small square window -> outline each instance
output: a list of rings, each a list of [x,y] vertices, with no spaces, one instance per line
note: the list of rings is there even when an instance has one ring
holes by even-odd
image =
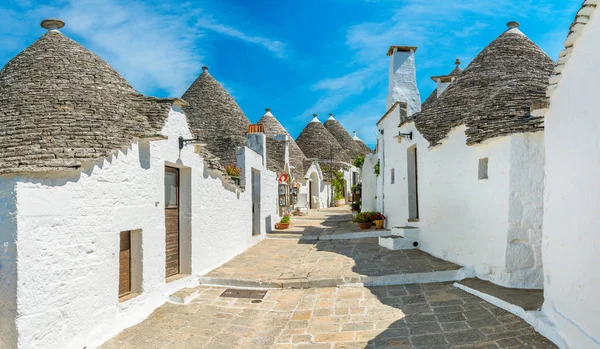
[[[488,179],[488,158],[481,158],[483,159],[479,159],[479,163],[478,178],[480,180]]]
[[[395,170],[393,167],[391,170],[391,184],[394,184],[395,182]]]

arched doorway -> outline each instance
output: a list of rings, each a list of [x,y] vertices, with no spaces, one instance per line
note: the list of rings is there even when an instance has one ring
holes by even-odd
[[[319,189],[320,181],[317,173],[316,172],[312,172],[310,176],[309,187],[309,196],[310,208],[313,209],[318,209],[319,207]]]

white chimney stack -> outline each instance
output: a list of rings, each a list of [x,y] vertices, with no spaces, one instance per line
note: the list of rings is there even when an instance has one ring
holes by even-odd
[[[414,55],[418,47],[408,46],[391,46],[387,54],[390,58],[389,85],[389,89],[386,104],[386,110],[389,110],[395,102],[406,102],[408,105],[408,114],[411,115],[421,110],[421,101],[419,92],[417,87],[415,59]]]
[[[456,77],[460,72],[460,63],[461,65],[460,59],[457,58],[455,62],[456,67],[449,75],[441,76],[435,76],[431,79],[437,83],[437,87],[436,89],[437,93],[437,97],[439,97],[450,85],[456,78]]]

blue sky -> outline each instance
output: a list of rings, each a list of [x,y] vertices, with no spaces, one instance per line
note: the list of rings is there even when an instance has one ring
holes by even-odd
[[[66,21],[64,33],[98,54],[112,65],[142,93],[162,97],[179,97],[200,73],[202,65],[209,65],[211,73],[233,96],[252,122],[258,121],[267,106],[295,138],[316,112],[323,122],[331,111],[350,133],[354,130],[372,146],[376,136],[375,122],[384,114],[389,60],[385,53],[390,45],[418,46],[416,61],[419,87],[423,101],[436,86],[428,77],[449,73],[457,56],[463,61],[463,69],[480,50],[506,29],[506,22],[513,20],[521,22],[521,30],[556,61],[569,26],[582,0],[215,0],[196,1],[70,0],[46,1],[24,0],[3,0],[0,6],[0,67],[45,33],[38,23],[44,18],[57,17]]]

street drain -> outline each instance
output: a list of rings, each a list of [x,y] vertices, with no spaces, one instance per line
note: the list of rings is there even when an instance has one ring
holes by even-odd
[[[254,304],[258,303],[262,303],[262,300],[258,299],[255,299],[250,302],[252,303],[256,303]]]
[[[227,289],[219,296],[221,297],[238,298],[242,298],[258,300],[263,299],[268,291],[266,290],[257,290],[237,289]]]

